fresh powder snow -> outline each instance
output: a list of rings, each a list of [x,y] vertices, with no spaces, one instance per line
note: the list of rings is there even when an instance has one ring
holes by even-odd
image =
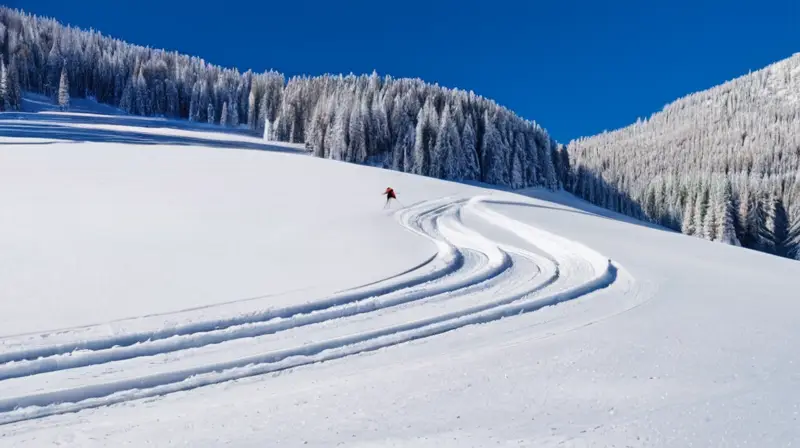
[[[403,447],[788,446],[800,438],[800,377],[798,370],[800,264],[795,261],[684,235],[591,205],[566,193],[538,188],[510,192],[308,156],[303,146],[267,141],[246,131],[201,123],[129,116],[86,99],[70,98],[67,113],[44,98],[25,96],[26,111],[0,114],[0,285],[0,445],[5,446],[300,446]],[[385,206],[385,187],[395,188],[399,201]]]

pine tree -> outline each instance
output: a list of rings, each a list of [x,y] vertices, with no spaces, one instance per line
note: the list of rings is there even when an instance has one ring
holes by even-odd
[[[480,176],[480,169],[478,161],[477,148],[477,140],[475,131],[473,127],[471,118],[467,118],[464,127],[461,140],[462,144],[462,151],[465,163],[464,180],[478,180]]]
[[[142,70],[140,70],[139,73],[134,82],[134,92],[137,114],[147,116],[151,115],[151,106],[149,98],[150,98],[148,87],[143,75]]]
[[[790,187],[787,196],[788,210],[786,240],[786,247],[788,255],[796,259],[800,259],[800,230],[800,173],[795,178],[792,187]]]
[[[738,206],[736,213],[736,223],[737,235],[739,240],[743,246],[748,247],[750,246],[750,234],[751,230],[750,223],[751,198],[748,186],[746,184],[741,187],[739,194]]]
[[[394,160],[393,162],[398,170],[406,172],[413,172],[414,166],[413,152],[416,138],[415,137],[416,130],[414,125],[410,119],[406,119],[397,131],[398,135],[394,148]]]
[[[60,52],[58,36],[55,36],[47,58],[47,68],[44,77],[46,81],[45,88],[45,92],[49,97],[55,99],[58,103],[58,97],[59,89],[55,86],[59,85],[59,77],[63,76],[64,62],[63,58]]]
[[[189,111],[188,117],[189,121],[196,122],[200,121],[200,111],[201,107],[200,100],[200,95],[201,87],[199,79],[193,85],[190,98]]]
[[[10,109],[10,102],[8,84],[8,76],[7,72],[6,67],[2,60],[2,57],[0,57],[0,111],[4,111]]]
[[[558,188],[558,181],[553,160],[553,147],[550,147],[546,144],[539,146],[542,153],[540,154],[539,159],[543,166],[544,187],[554,190]],[[551,140],[551,144],[555,144]]]
[[[22,90],[18,74],[17,58],[15,56],[11,61],[10,65],[7,70],[8,74],[7,81],[7,87],[8,91],[7,100],[7,109],[12,110],[20,110],[22,105]]]
[[[760,240],[759,244],[763,251],[773,254],[777,253],[777,243],[775,234],[777,219],[777,199],[774,192],[767,192],[763,197],[762,215],[760,216],[758,230]]]
[[[657,222],[658,220],[657,212],[656,207],[656,188],[652,182],[651,183],[646,191],[645,196],[643,203],[644,212],[648,219],[652,222]],[[591,197],[590,199],[591,203],[596,201],[595,197]],[[592,196],[594,196],[594,192],[593,190]]]
[[[730,182],[727,178],[718,182],[718,191],[716,195],[716,208],[715,212],[717,228],[715,234],[715,240],[727,244],[741,246],[736,234],[734,224],[734,211],[732,201],[732,194]]]
[[[431,170],[431,162],[430,158],[432,149],[435,144],[436,138],[434,124],[437,120],[436,113],[432,103],[429,99],[419,111],[415,136],[415,141],[413,157],[413,173],[423,175],[428,175]]]
[[[133,78],[131,77],[126,83],[121,96],[119,107],[126,112],[130,114],[134,114],[137,113],[135,98],[136,97],[135,92]]]
[[[454,120],[451,116],[449,105],[446,105],[441,118],[437,141],[433,151],[432,164],[438,167],[436,177],[444,179],[455,180],[459,180],[463,179],[464,164],[463,161],[463,152],[461,148],[457,129]]]
[[[330,135],[330,139],[326,138],[326,145],[329,149],[329,157],[338,160],[343,160],[344,157],[347,150],[347,138],[348,114],[346,109],[341,109],[335,117],[333,126]]]
[[[707,209],[708,195],[708,190],[706,185],[702,184],[699,186],[700,190],[698,196],[695,202],[695,207],[693,215],[693,224],[692,226],[695,230],[695,235],[703,238],[705,237],[704,226]]]
[[[359,104],[354,104],[351,109],[350,118],[348,125],[348,152],[344,160],[351,162],[360,163],[365,162],[367,158],[366,141],[366,132],[363,111]]]
[[[536,145],[536,137],[530,132],[526,132],[524,136],[527,155],[528,165],[526,171],[526,176],[529,185],[539,185],[543,183],[541,174],[544,170],[541,169],[541,163],[539,159],[539,151]]]
[[[172,80],[167,80],[165,85],[166,103],[166,115],[170,117],[177,117],[179,113],[179,97],[176,85]]]
[[[58,92],[58,104],[61,110],[67,110],[70,106],[69,83],[66,70],[66,65],[62,69],[61,74]]]
[[[717,225],[718,221],[717,212],[717,205],[719,202],[719,198],[716,191],[712,191],[709,197],[706,207],[706,211],[703,219],[702,236],[705,239],[712,241],[716,239],[717,235]]]
[[[239,115],[239,105],[235,102],[234,102],[231,109],[230,118],[230,126],[235,127],[239,127],[240,122]]]
[[[513,146],[510,159],[510,180],[512,188],[518,189],[523,187],[526,185],[525,174],[525,168],[526,163],[524,159],[525,155],[523,146],[524,142],[524,138],[517,133]]]
[[[153,80],[153,87],[149,101],[152,106],[152,110],[151,113],[156,116],[163,117],[166,113],[166,98],[164,82],[160,79]]]
[[[691,191],[687,193],[687,198],[685,202],[685,206],[683,212],[683,216],[682,223],[681,232],[687,235],[695,235],[694,217],[693,213],[695,208],[695,192]]]
[[[503,161],[501,158],[501,152],[502,142],[498,131],[493,122],[486,112],[483,118],[485,132],[483,138],[481,150],[482,158],[482,173],[481,180],[488,183],[501,184],[502,180],[502,173],[501,168]]]
[[[224,127],[227,126],[228,122],[228,107],[227,102],[226,100],[223,104],[220,117],[220,125]]]
[[[388,116],[384,102],[379,97],[374,97],[370,110],[370,114],[372,118],[372,123],[369,127],[372,129],[373,145],[371,145],[375,152],[380,153],[391,151],[391,138],[389,128]]]
[[[255,84],[253,84],[249,93],[248,106],[247,125],[249,129],[254,130],[256,129],[256,94],[255,90],[256,88]]]
[[[207,109],[207,120],[209,124],[211,124],[215,123],[215,112],[213,102],[208,102]]]

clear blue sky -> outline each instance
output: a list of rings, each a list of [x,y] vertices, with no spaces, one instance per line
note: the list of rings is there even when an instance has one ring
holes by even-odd
[[[744,2],[739,0],[615,0],[489,1],[467,0],[373,0],[217,1],[195,0],[11,0],[7,5],[83,28],[89,27],[130,42],[199,56],[214,64],[258,71],[273,68],[287,75],[333,73],[377,73],[401,77],[417,77],[440,85],[465,89],[493,99],[527,119],[536,120],[560,142],[627,125],[658,110],[672,100],[760,68],[800,50],[800,0],[765,0]]]

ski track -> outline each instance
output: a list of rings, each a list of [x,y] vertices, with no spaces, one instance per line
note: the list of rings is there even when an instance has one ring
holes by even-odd
[[[592,249],[508,217],[486,206],[493,203],[527,205],[523,202],[500,201],[486,197],[444,198],[414,204],[395,213],[403,227],[431,241],[437,248],[436,254],[416,267],[383,280],[296,305],[198,321],[186,321],[170,327],[103,336],[108,327],[101,325],[26,337],[33,347],[11,336],[0,341],[0,396],[0,425],[166,394],[349,356],[436,335],[469,325],[491,322],[505,317],[536,310],[613,286],[619,267]],[[543,252],[544,256],[488,238],[463,224],[462,213],[473,213],[490,224],[505,229]],[[52,338],[62,342],[46,344]]]

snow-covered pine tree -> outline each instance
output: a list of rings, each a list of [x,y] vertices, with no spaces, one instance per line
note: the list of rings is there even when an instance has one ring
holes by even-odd
[[[785,246],[787,251],[787,255],[795,259],[800,260],[800,172],[795,177],[791,186],[788,191],[786,200],[789,205],[787,210],[788,216]]]
[[[137,114],[138,112],[136,104],[136,96],[133,78],[131,77],[125,85],[121,97],[119,107],[126,112],[130,114]]]
[[[10,109],[10,102],[8,84],[8,75],[6,67],[2,60],[2,57],[0,57],[0,111],[4,111]]]
[[[739,186],[738,205],[735,216],[735,221],[738,239],[744,247],[750,247],[750,241],[751,225],[750,220],[752,203],[748,184],[746,184]]]
[[[17,62],[18,58],[15,54],[7,68],[7,104],[6,106],[7,110],[20,110],[22,105],[22,88],[20,83],[18,63]]]
[[[433,150],[432,161],[432,165],[436,167],[435,177],[451,180],[461,180],[464,176],[464,167],[463,152],[460,146],[461,145],[454,118],[451,117],[450,106],[445,105],[440,122],[436,144]]]
[[[46,81],[45,88],[46,89],[45,93],[57,103],[58,99],[59,85],[60,77],[63,72],[64,61],[59,48],[60,44],[57,35],[55,35],[47,58],[47,63],[46,72],[43,77]]]
[[[360,102],[356,102],[350,110],[350,117],[348,125],[348,147],[347,154],[343,160],[356,163],[362,163],[366,161],[367,157],[367,139],[365,126],[364,111],[361,106]]]
[[[230,112],[230,126],[235,127],[239,127],[240,122],[239,113],[239,105],[234,101],[233,105]]]
[[[526,166],[524,147],[524,137],[518,132],[516,132],[514,140],[513,147],[510,158],[510,181],[512,188],[521,188],[526,185],[525,174],[525,164]]]
[[[224,127],[228,125],[228,104],[226,100],[223,104],[220,117],[220,125]]]
[[[349,105],[345,108],[340,107],[335,115],[333,127],[330,132],[330,137],[326,136],[325,144],[328,149],[329,158],[340,160],[344,159],[348,146],[347,135],[347,131],[349,124]]]
[[[371,124],[369,127],[371,131],[370,134],[373,140],[371,147],[375,153],[391,152],[391,139],[389,127],[389,121],[385,103],[381,97],[375,96],[370,107]]]
[[[734,214],[732,192],[731,184],[729,179],[726,178],[717,180],[717,187],[715,216],[717,228],[715,232],[715,241],[719,241],[723,243],[737,246],[741,245],[736,235],[734,223]]]
[[[643,206],[644,212],[648,219],[652,222],[658,222],[658,219],[656,207],[656,191],[655,182],[651,182],[645,192],[645,195],[643,201]],[[596,202],[597,200],[595,196],[597,192],[593,189],[594,193],[590,197],[591,202]]]
[[[554,190],[558,188],[558,180],[556,174],[554,161],[555,151],[555,142],[548,139],[538,146],[541,152],[538,158],[543,167],[544,185],[546,187]]]
[[[137,114],[147,116],[151,115],[150,93],[141,69],[140,69],[139,73],[134,82],[134,91]]]
[[[199,82],[195,82],[192,87],[190,96],[189,107],[188,120],[194,122],[199,121],[200,97],[200,91],[201,87]]]
[[[414,174],[427,175],[431,172],[431,153],[436,141],[436,131],[435,124],[438,120],[432,100],[429,98],[420,110],[417,119],[417,125],[415,135],[415,141],[413,157]]]
[[[777,199],[773,190],[762,193],[761,199],[763,204],[760,209],[761,213],[758,220],[758,224],[757,228],[760,248],[764,251],[773,254],[777,253],[777,248],[775,230],[777,218]]]
[[[720,201],[717,189],[712,189],[706,186],[710,189],[705,214],[703,218],[702,237],[710,241],[714,241],[717,237],[718,219],[717,215],[718,205]]]
[[[694,191],[688,191],[687,194],[687,198],[683,212],[682,221],[682,225],[681,230],[683,234],[690,235],[694,235],[696,230],[694,224],[694,216],[696,192]]]
[[[149,99],[149,102],[152,106],[151,114],[162,117],[166,114],[166,99],[164,82],[160,79],[155,79],[153,82],[153,87],[151,90],[151,95]]]
[[[249,129],[254,130],[256,129],[256,111],[257,109],[256,84],[252,84],[248,100],[248,104],[247,125]]]
[[[62,69],[60,79],[58,93],[58,105],[61,110],[67,110],[70,106],[69,81],[67,76],[66,65]]]
[[[166,104],[166,115],[169,117],[179,117],[179,103],[180,101],[178,91],[176,85],[173,81],[168,79],[165,84]]]
[[[501,150],[502,142],[499,131],[486,111],[483,116],[484,133],[481,150],[482,158],[481,164],[482,166],[482,173],[481,180],[488,183],[502,184],[502,168],[503,163]]]
[[[477,140],[471,117],[466,117],[464,127],[462,131],[461,144],[465,166],[464,169],[464,180],[478,180],[480,177],[480,170],[477,151]]]
[[[394,146],[394,163],[393,167],[398,170],[406,172],[413,172],[414,168],[414,159],[413,154],[416,138],[416,130],[414,124],[409,118],[404,121],[400,122],[397,132],[397,139]]]

